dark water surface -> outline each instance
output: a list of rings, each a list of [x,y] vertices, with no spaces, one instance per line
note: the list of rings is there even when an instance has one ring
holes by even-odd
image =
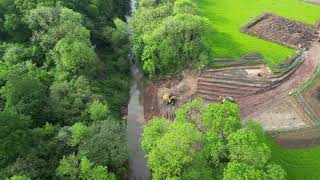
[[[143,76],[142,74],[133,62],[134,62],[133,55],[132,42],[131,45],[131,69],[130,92],[130,98],[128,106],[128,112],[127,135],[128,140],[129,160],[129,180],[147,180],[151,179],[151,174],[149,168],[147,167],[147,163],[142,149],[140,143],[140,138],[143,131],[144,117],[143,94]],[[133,15],[136,9],[136,0],[131,0],[131,15]]]
[[[143,95],[143,82],[142,75],[139,70],[135,65],[132,65],[131,70],[132,77],[131,81],[130,96],[130,100],[128,106],[128,122],[127,126],[128,138],[129,160],[130,175],[129,178],[131,180],[147,180],[151,179],[151,174],[147,166],[147,163],[142,149],[140,143],[140,138],[143,131],[143,125],[145,121],[144,118]]]

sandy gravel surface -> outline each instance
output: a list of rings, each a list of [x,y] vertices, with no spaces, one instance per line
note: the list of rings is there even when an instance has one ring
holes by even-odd
[[[305,83],[311,78],[317,67],[320,62],[320,43],[314,43],[310,49],[310,50],[306,52],[304,57],[305,59],[304,63],[295,71],[289,79],[278,87],[269,91],[262,93],[242,98],[238,100],[238,104],[240,105],[243,117],[247,119],[258,119],[263,125],[265,129],[276,129],[276,126],[279,126],[278,129],[288,129],[303,126],[303,124],[307,125],[303,118],[299,114],[298,112],[288,113],[292,112],[294,107],[288,103],[288,99],[290,98],[289,93],[290,91],[295,90]]]

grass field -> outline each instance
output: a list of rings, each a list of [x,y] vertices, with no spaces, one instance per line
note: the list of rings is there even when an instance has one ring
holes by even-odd
[[[197,4],[200,10],[201,15],[207,17],[214,32],[210,33],[207,39],[212,49],[214,56],[223,57],[237,57],[246,52],[258,52],[262,53],[268,64],[272,67],[274,65],[284,61],[288,55],[294,54],[294,50],[247,35],[240,32],[240,28],[244,25],[251,19],[265,12],[270,12],[293,19],[310,24],[314,24],[320,17],[320,6],[303,2],[303,0],[194,0]]]
[[[282,166],[286,171],[288,175],[287,179],[292,180],[319,180],[320,178],[320,147],[303,149],[299,149],[295,150],[287,149],[282,148],[275,144],[273,144],[272,147],[272,160],[276,163]]]

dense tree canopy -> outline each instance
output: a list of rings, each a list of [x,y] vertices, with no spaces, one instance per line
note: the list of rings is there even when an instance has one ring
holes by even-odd
[[[208,58],[208,50],[205,44],[204,37],[207,32],[208,27],[208,23],[206,19],[197,15],[197,11],[196,7],[191,0],[173,0],[165,1],[143,0],[139,2],[138,10],[133,20],[133,26],[134,34],[133,38],[134,42],[135,58],[142,63],[143,70],[151,77],[158,75],[169,75],[179,70],[186,65],[191,65],[200,67]]]
[[[239,179],[270,179],[277,180],[286,178],[286,172],[278,165],[271,162],[271,151],[267,144],[266,138],[264,133],[257,123],[252,121],[242,124],[240,120],[240,114],[238,106],[234,103],[226,102],[222,104],[212,104],[207,107],[204,106],[201,99],[196,99],[178,109],[176,115],[176,121],[173,122],[165,119],[155,118],[148,124],[145,127],[142,140],[142,146],[147,156],[148,164],[153,173],[153,179],[223,179],[228,180]]]
[[[8,111],[3,111],[1,112],[0,113],[0,129],[1,127],[0,134],[1,141],[0,146],[0,168],[3,168],[10,163],[15,161],[18,157],[22,155],[28,151],[29,145],[31,139],[29,135],[29,128],[31,124],[31,120],[30,119],[26,117],[22,117],[15,113]]]
[[[0,0],[0,128],[0,179],[107,179],[124,178],[127,173],[127,159],[125,131],[125,124],[121,119],[121,106],[125,104],[128,97],[128,80],[129,64],[128,55],[129,49],[127,24],[123,21],[129,10],[129,0],[83,0],[79,1],[69,0]]]
[[[93,163],[88,160],[88,158],[84,157],[76,157],[75,155],[71,155],[67,157],[64,157],[60,162],[60,164],[57,170],[57,175],[62,179],[79,180],[77,179],[92,180],[97,180],[95,179],[104,180],[114,180],[116,179],[114,175],[108,172],[104,167],[99,165],[97,166]]]

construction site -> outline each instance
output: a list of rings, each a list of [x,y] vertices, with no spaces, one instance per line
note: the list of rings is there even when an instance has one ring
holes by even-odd
[[[144,90],[144,104],[145,118],[148,120],[154,116],[159,116],[174,120],[175,116],[175,110],[196,97],[200,97],[208,103],[220,103],[224,100],[232,101],[239,105],[243,119],[253,119],[259,122],[265,130],[269,131],[273,136],[276,142],[285,147],[299,148],[320,145],[320,104],[320,28],[316,25],[309,25],[305,24],[269,13],[264,13],[253,20],[241,28],[241,32],[266,40],[274,42],[296,50],[296,54],[288,57],[285,63],[277,65],[276,70],[268,68],[261,54],[254,52],[245,54],[240,58],[223,58],[212,60],[208,67],[202,70],[192,70],[186,69],[180,74],[179,78],[173,79],[166,79],[147,83]]]

